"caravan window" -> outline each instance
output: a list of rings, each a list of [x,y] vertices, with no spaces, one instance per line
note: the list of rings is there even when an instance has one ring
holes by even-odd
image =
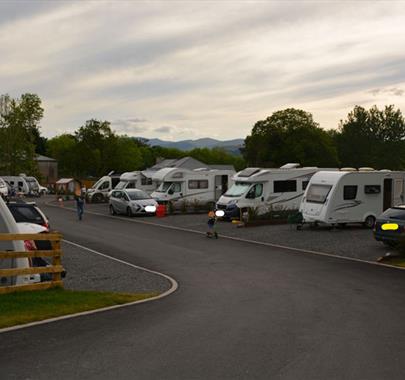
[[[152,185],[152,178],[148,178],[148,177],[141,176],[141,184],[144,185]]]
[[[191,189],[207,189],[208,187],[208,180],[189,180],[188,183],[188,188]]]
[[[296,180],[287,180],[285,181],[274,181],[274,191],[275,193],[290,192],[296,192]]]
[[[251,199],[257,198],[261,196],[262,196],[263,192],[263,184],[256,184],[250,189],[246,196],[246,198]]]
[[[345,185],[343,191],[343,199],[346,200],[352,200],[356,198],[357,192],[357,185]]]
[[[326,200],[329,193],[332,187],[332,186],[328,185],[324,185],[312,184],[314,185],[310,185],[309,189],[307,190],[306,201],[312,203],[319,203],[323,204]]]
[[[381,186],[379,185],[366,185],[365,184],[364,189],[365,194],[376,194],[381,193]]]

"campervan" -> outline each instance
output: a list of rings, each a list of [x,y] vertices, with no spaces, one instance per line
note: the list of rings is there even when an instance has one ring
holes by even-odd
[[[239,217],[241,211],[251,208],[256,209],[258,214],[263,214],[271,210],[280,210],[287,209],[298,210],[302,197],[311,177],[317,172],[324,169],[313,167],[306,167],[300,168],[298,163],[291,163],[278,168],[261,168],[249,167],[237,173],[232,179],[234,182],[233,186],[219,199],[216,205],[217,209],[224,210],[226,218]]]
[[[8,187],[5,181],[1,178],[0,179],[0,196],[6,198],[7,198],[8,194]]]
[[[404,203],[404,188],[405,172],[385,170],[376,171],[371,168],[360,168],[359,170],[348,168],[344,170],[332,172],[328,171],[320,171],[311,178],[301,203],[300,208],[304,221],[309,223],[333,225],[351,223],[363,223],[367,228],[372,228],[378,215],[388,208]]]
[[[5,233],[16,234],[22,232],[18,226],[7,206],[0,196],[0,233]],[[0,277],[0,286],[22,285],[40,281],[39,275],[19,275],[21,276],[7,277]],[[29,268],[29,262],[28,258],[8,258],[0,260],[0,269],[23,268]],[[26,250],[23,241],[0,241],[0,251],[17,251],[21,252]]]
[[[92,187],[88,189],[86,193],[86,197],[89,202],[100,202],[107,201],[108,195],[115,186],[119,183],[120,179],[120,174],[114,174],[114,172],[110,172],[109,174],[100,178]]]
[[[157,184],[151,177],[152,173],[144,171],[134,171],[132,172],[127,172],[123,173],[120,177],[120,182],[116,185],[114,189],[118,190],[131,189],[139,189],[149,193],[153,192],[157,188]]]
[[[204,168],[191,170],[179,168],[164,168],[159,170],[153,175],[152,179],[161,185],[151,195],[160,203],[166,203],[170,201],[176,205],[179,201],[187,202],[210,203],[214,204],[223,193],[226,192],[231,183],[231,178],[236,171],[229,169],[212,169]]]
[[[17,193],[21,193],[25,195],[29,195],[30,193],[30,188],[24,176],[2,176],[1,178],[7,182],[14,190]]]

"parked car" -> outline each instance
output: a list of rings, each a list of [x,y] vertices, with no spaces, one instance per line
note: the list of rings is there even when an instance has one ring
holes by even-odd
[[[377,218],[373,232],[376,240],[382,242],[387,245],[392,246],[398,245],[402,239],[405,239],[405,205],[390,208],[385,211]]]
[[[129,189],[127,190],[113,190],[109,199],[109,210],[112,215],[121,214],[125,214],[131,216],[138,214],[154,214],[156,210],[158,204],[150,195],[143,191],[138,189]]]
[[[0,198],[0,233],[9,233],[13,234],[20,233],[21,231],[14,219],[10,211],[1,197]],[[32,275],[18,275],[20,276],[4,277],[0,277],[0,286],[7,286],[27,284],[38,282],[38,276]],[[28,258],[9,258],[0,260],[0,269],[23,268],[27,268],[30,266]],[[5,251],[5,250],[18,251],[24,251],[25,247],[24,242],[16,240],[18,241],[0,241],[0,250]]]
[[[15,201],[11,201],[6,203],[13,216],[16,222],[25,222],[37,224],[42,226],[49,230],[49,221],[45,214],[41,210],[34,202]]]

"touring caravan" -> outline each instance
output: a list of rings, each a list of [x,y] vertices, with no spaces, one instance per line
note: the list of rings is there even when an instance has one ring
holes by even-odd
[[[157,187],[157,183],[152,178],[152,172],[140,171],[134,171],[132,172],[127,172],[123,173],[120,177],[120,182],[116,185],[114,189],[120,190],[129,189],[139,189],[149,193],[153,192]]]
[[[332,172],[328,171],[320,171],[312,177],[302,200],[300,207],[305,222],[317,224],[323,223],[329,225],[352,223],[363,223],[367,228],[372,228],[377,216],[389,207],[404,204],[404,186],[405,172],[384,170],[377,171],[370,168],[360,168],[359,170],[347,168],[346,170]]]
[[[88,189],[86,193],[86,197],[89,202],[102,202],[108,200],[108,195],[113,188],[119,183],[120,179],[120,174],[114,174],[114,172],[110,172],[109,174],[100,178],[92,187]]]
[[[17,193],[21,193],[25,195],[29,195],[31,190],[29,185],[26,180],[27,179],[23,176],[2,176],[1,178],[9,184]]]
[[[179,168],[164,168],[159,170],[153,175],[152,179],[161,185],[151,195],[160,203],[172,202],[176,205],[180,201],[206,203],[212,203],[213,205],[228,188],[231,182],[231,178],[236,171],[229,169],[212,169],[204,168],[191,170]]]
[[[249,167],[239,172],[232,178],[234,184],[217,202],[217,209],[224,210],[226,218],[238,217],[242,209],[255,208],[260,215],[271,210],[292,209],[298,210],[302,197],[311,177],[317,172],[324,169],[313,167],[308,167],[300,168],[298,163],[291,163],[285,165],[280,168],[261,168]]]

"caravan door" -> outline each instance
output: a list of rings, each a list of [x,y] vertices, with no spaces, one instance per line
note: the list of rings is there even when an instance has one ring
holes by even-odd
[[[228,189],[228,175],[219,175],[215,176],[215,201],[217,201]]]
[[[392,206],[392,179],[390,178],[386,178],[384,179],[383,190],[383,211],[384,211]]]

